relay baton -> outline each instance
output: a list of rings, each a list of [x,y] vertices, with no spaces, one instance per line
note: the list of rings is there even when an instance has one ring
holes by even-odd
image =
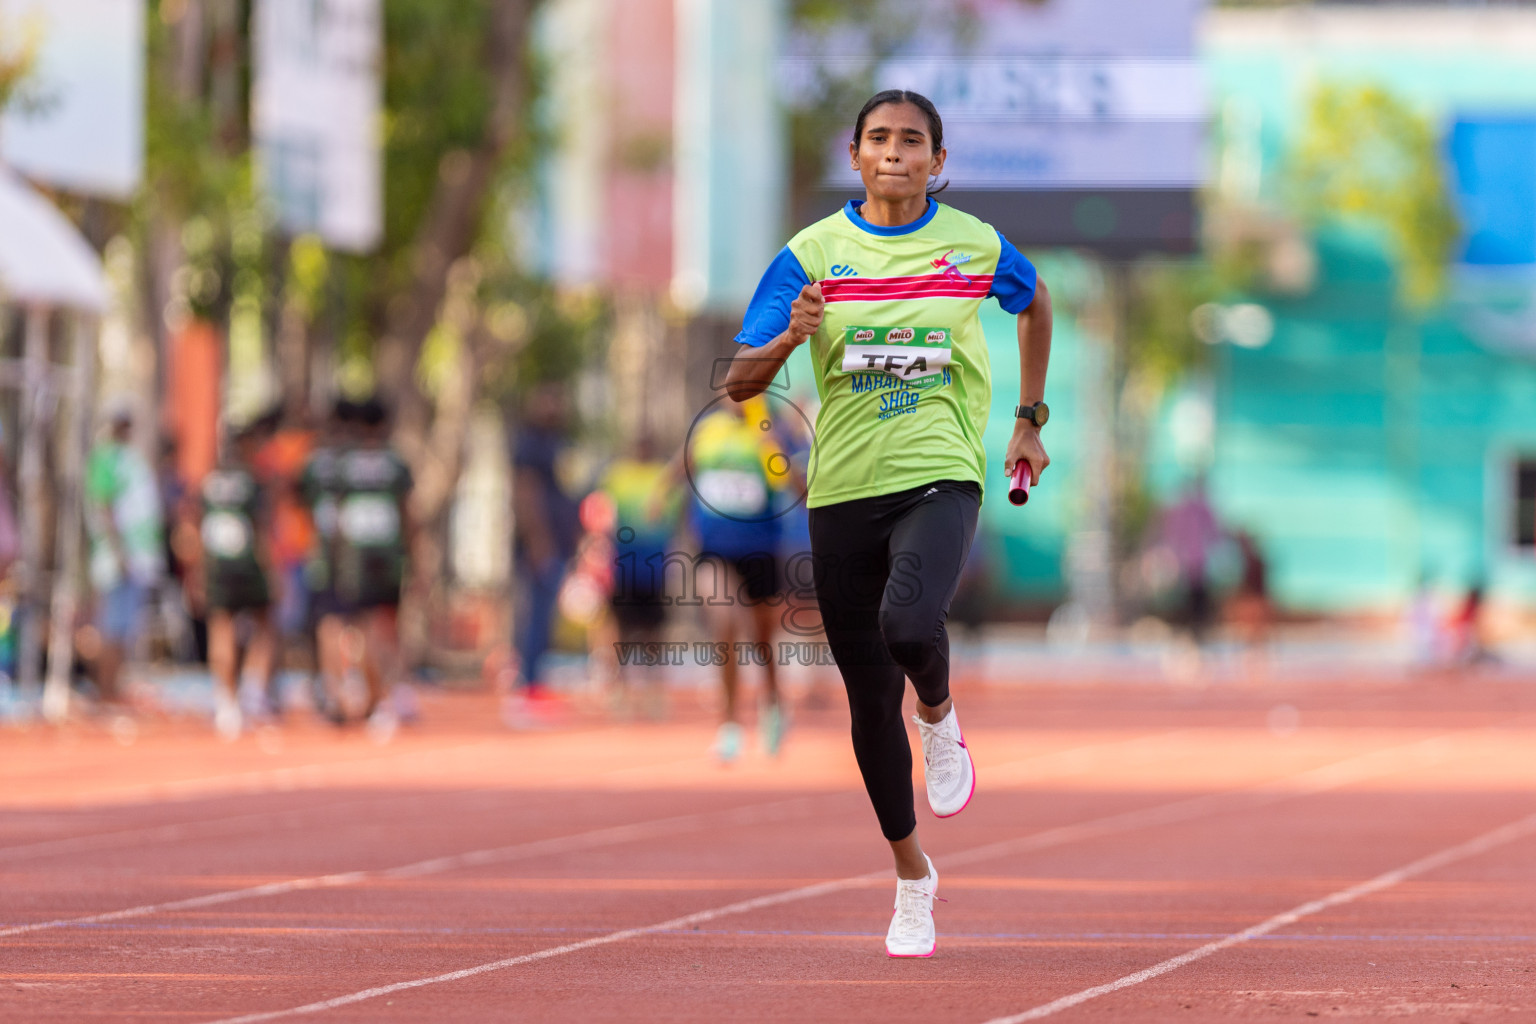
[[[1013,505],[1020,506],[1026,504],[1029,498],[1030,478],[1030,467],[1027,461],[1019,458],[1011,477],[1008,495],[1010,501]]]

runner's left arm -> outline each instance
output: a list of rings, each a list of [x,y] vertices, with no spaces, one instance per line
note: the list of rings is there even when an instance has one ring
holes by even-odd
[[[1051,345],[1053,317],[1050,293],[1033,265],[999,232],[999,256],[990,293],[1005,311],[1016,315],[1020,365],[1020,405],[1032,405],[1043,400]],[[1022,458],[1030,467],[1031,485],[1037,485],[1050,460],[1040,440],[1039,427],[1029,420],[1016,419],[1005,454],[1004,473],[1011,476],[1017,462]]]
[[[1044,281],[1037,281],[1033,302],[1017,317],[1017,331],[1020,359],[1020,405],[1031,405],[1043,400],[1051,344],[1053,319],[1050,295]],[[1010,476],[1017,461],[1023,459],[1030,465],[1031,485],[1037,485],[1043,472],[1050,462],[1040,438],[1040,428],[1028,419],[1016,419],[1005,457],[1004,473]]]

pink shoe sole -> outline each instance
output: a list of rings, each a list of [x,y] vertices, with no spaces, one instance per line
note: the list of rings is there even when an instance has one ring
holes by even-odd
[[[974,796],[976,785],[976,773],[973,760],[968,749],[961,740],[961,745],[967,750],[967,758],[971,762],[972,774],[972,784],[965,803],[958,809],[948,814],[940,814],[934,812],[937,818],[949,818],[957,815],[966,809]]]
[[[902,959],[911,958],[930,958],[936,953],[936,942],[935,946],[925,953],[909,954],[899,954],[890,952],[887,948],[887,954],[888,958]]]

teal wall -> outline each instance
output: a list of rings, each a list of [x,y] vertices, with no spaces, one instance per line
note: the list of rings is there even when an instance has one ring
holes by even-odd
[[[1079,411],[1068,396],[1074,391],[1081,339],[1073,317],[1057,314],[1046,394],[1053,415],[1041,435],[1052,462],[1025,506],[1017,508],[1008,501],[1003,461],[1019,398],[1019,353],[1015,318],[990,301],[983,306],[982,322],[987,338],[993,378],[992,407],[985,435],[989,472],[978,529],[980,549],[975,556],[986,560],[993,582],[1009,600],[1037,603],[1059,601],[1064,595],[1061,567],[1065,541],[1071,519],[1080,509],[1082,462],[1077,456]],[[1041,275],[1049,286],[1054,279],[1052,261],[1037,256]]]
[[[1267,303],[1277,321],[1273,341],[1256,351],[1224,345],[1214,353],[1218,420],[1210,491],[1224,520],[1255,532],[1272,562],[1275,597],[1286,607],[1315,611],[1391,609],[1407,598],[1421,576],[1452,591],[1484,579],[1507,596],[1536,596],[1536,560],[1509,547],[1508,461],[1515,453],[1536,454],[1536,363],[1495,354],[1473,342],[1449,305],[1419,318],[1404,314],[1395,300],[1395,282],[1384,259],[1357,239],[1333,236],[1321,239],[1318,285],[1307,297]],[[1178,476],[1163,453],[1157,467],[1162,494],[1172,494]]]
[[[1368,237],[1335,231],[1318,238],[1318,280],[1310,294],[1289,300],[1263,299],[1277,321],[1271,344],[1255,351],[1223,346],[1214,354],[1218,430],[1210,483],[1217,508],[1229,522],[1254,529],[1272,562],[1276,596],[1291,609],[1315,611],[1385,610],[1402,605],[1420,577],[1451,591],[1485,580],[1505,599],[1536,601],[1536,558],[1512,548],[1511,467],[1515,455],[1536,456],[1536,358],[1505,354],[1476,334],[1477,312],[1504,304],[1527,305],[1536,289],[1536,268],[1453,269],[1447,301],[1420,316],[1409,313],[1396,301],[1394,277],[1380,246]],[[1308,90],[1313,82],[1378,83],[1412,103],[1446,132],[1457,117],[1536,113],[1536,62],[1514,56],[1429,48],[1394,52],[1316,47],[1302,54],[1278,44],[1209,49],[1205,55],[1219,111],[1233,99],[1260,116],[1261,198],[1277,203],[1281,162],[1300,123]],[[1164,453],[1153,472],[1164,494],[1172,492],[1177,475]]]

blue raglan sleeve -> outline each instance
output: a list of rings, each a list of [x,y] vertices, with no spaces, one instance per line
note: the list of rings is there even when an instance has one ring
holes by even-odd
[[[1022,313],[1032,302],[1036,288],[1037,272],[1033,264],[1018,251],[1002,234],[998,232],[1001,249],[989,296],[997,298],[1001,307],[1010,314]]]
[[[791,304],[804,286],[810,283],[810,279],[792,251],[786,246],[775,258],[764,273],[750,302],[744,319],[743,330],[734,338],[737,343],[759,348],[771,341],[789,326]]]

